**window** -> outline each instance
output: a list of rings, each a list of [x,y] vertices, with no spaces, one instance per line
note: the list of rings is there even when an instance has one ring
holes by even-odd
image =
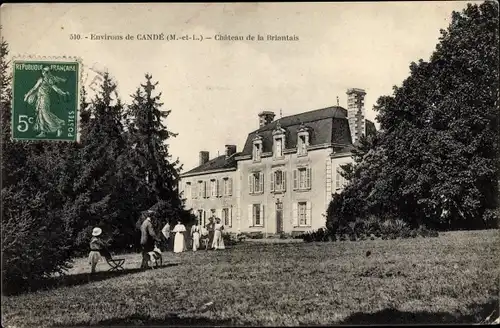
[[[191,188],[191,183],[186,181],[185,186],[183,193],[184,197],[189,198],[187,197],[193,198]]]
[[[336,190],[340,190],[341,189],[345,186],[347,181],[346,180],[341,174],[340,172],[342,172],[342,168],[339,166],[336,171]]]
[[[256,204],[254,204],[253,206],[254,212],[253,210],[253,215],[254,225],[261,225],[260,209],[260,205]]]
[[[205,224],[205,211],[201,209],[200,208],[197,212],[197,216],[199,221],[199,224],[204,226]]]
[[[299,178],[299,189],[305,189],[306,187],[306,174],[307,170],[305,169],[300,169],[298,170]]]
[[[210,183],[211,197],[217,197],[217,181],[215,180],[211,180]]]
[[[231,217],[231,212],[230,208],[223,208],[222,211],[222,221],[225,226],[231,227],[232,222]]]
[[[263,193],[264,191],[264,182],[263,173],[261,172],[254,172],[250,174],[248,178],[249,182],[249,192],[250,194],[254,194]]]
[[[198,198],[204,198],[205,196],[205,190],[204,192],[205,185],[204,181],[198,181]]]
[[[275,155],[274,153],[275,158],[279,158],[283,157],[283,138],[277,138],[274,140],[275,144]]]
[[[293,189],[296,190],[307,190],[311,189],[311,168],[302,167],[297,169],[293,171]]]
[[[263,226],[264,222],[264,206],[261,204],[250,204],[248,208],[248,213],[249,225],[250,227],[259,226]]]
[[[307,155],[307,153],[308,139],[306,135],[299,135],[298,142],[297,152],[298,156],[302,156]]]
[[[299,221],[299,225],[304,226],[302,225],[306,225],[307,221],[307,217],[306,210],[307,203],[305,202],[299,202],[298,205],[298,212],[299,218],[298,216]]]
[[[312,220],[312,213],[311,202],[305,201],[301,201],[293,204],[293,217],[294,227],[306,227],[311,226]]]
[[[262,149],[262,144],[260,143],[256,143],[254,144],[254,148],[253,157],[254,161],[260,161],[261,157]]]
[[[278,171],[271,172],[270,176],[271,192],[284,192],[286,189],[286,172],[281,170],[276,170]]]
[[[273,136],[273,158],[278,159],[279,159],[283,158],[284,154],[285,144],[285,140],[286,130],[282,128],[279,120],[278,119],[276,127],[272,134]]]
[[[224,196],[231,196],[232,194],[232,178],[225,178],[223,181],[223,192]]]

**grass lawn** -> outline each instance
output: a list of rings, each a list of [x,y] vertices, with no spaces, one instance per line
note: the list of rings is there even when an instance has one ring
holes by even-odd
[[[171,253],[163,254],[165,266],[156,270],[138,271],[140,256],[136,254],[126,255],[125,272],[119,274],[99,273],[91,283],[87,279],[88,267],[84,258],[76,260],[70,276],[58,279],[62,285],[21,295],[2,297],[2,327],[26,327],[110,325],[301,325],[328,324],[449,323],[479,322],[495,311],[498,318],[499,264],[499,230],[475,232],[456,232],[443,234],[438,238],[420,238],[401,240],[380,240],[356,242],[259,244],[245,243],[223,251],[191,252],[175,255]],[[107,264],[102,263],[97,270],[107,270]]]

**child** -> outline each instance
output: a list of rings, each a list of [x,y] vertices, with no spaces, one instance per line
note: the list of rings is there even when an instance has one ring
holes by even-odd
[[[103,240],[99,237],[102,233],[102,228],[97,227],[93,229],[92,236],[90,243],[89,263],[91,264],[91,273],[95,273],[96,266],[102,255],[106,258],[110,258],[111,256],[109,252],[106,247],[106,245]]]

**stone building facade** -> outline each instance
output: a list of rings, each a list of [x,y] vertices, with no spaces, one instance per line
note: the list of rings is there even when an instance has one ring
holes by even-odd
[[[317,229],[325,225],[326,210],[333,194],[341,190],[345,182],[339,173],[340,165],[352,162],[351,149],[362,134],[375,132],[375,124],[365,119],[364,101],[365,91],[361,89],[348,89],[348,109],[336,106],[309,111],[275,120],[275,114],[269,110],[258,113],[259,128],[249,134],[242,150],[238,153],[235,145],[226,145],[226,153],[211,160],[207,151],[200,152],[199,166],[181,175],[180,188],[186,201],[186,205],[199,217],[201,223],[205,224],[212,211],[222,220],[228,232],[261,232],[268,236],[283,233],[290,233],[294,234]]]

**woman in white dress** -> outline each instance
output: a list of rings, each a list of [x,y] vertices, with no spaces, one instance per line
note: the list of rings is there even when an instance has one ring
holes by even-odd
[[[201,227],[198,222],[198,220],[196,220],[194,225],[193,225],[191,229],[191,233],[193,245],[193,251],[197,251],[200,246],[200,239]]]
[[[214,250],[221,249],[225,249],[224,243],[223,241],[222,232],[224,229],[223,225],[221,224],[221,220],[217,218],[216,221],[214,228],[214,239],[212,244],[212,248],[216,249]]]
[[[174,242],[174,253],[178,253],[182,252],[186,250],[185,233],[187,231],[185,226],[184,226],[179,220],[177,224],[172,231],[175,235]]]

